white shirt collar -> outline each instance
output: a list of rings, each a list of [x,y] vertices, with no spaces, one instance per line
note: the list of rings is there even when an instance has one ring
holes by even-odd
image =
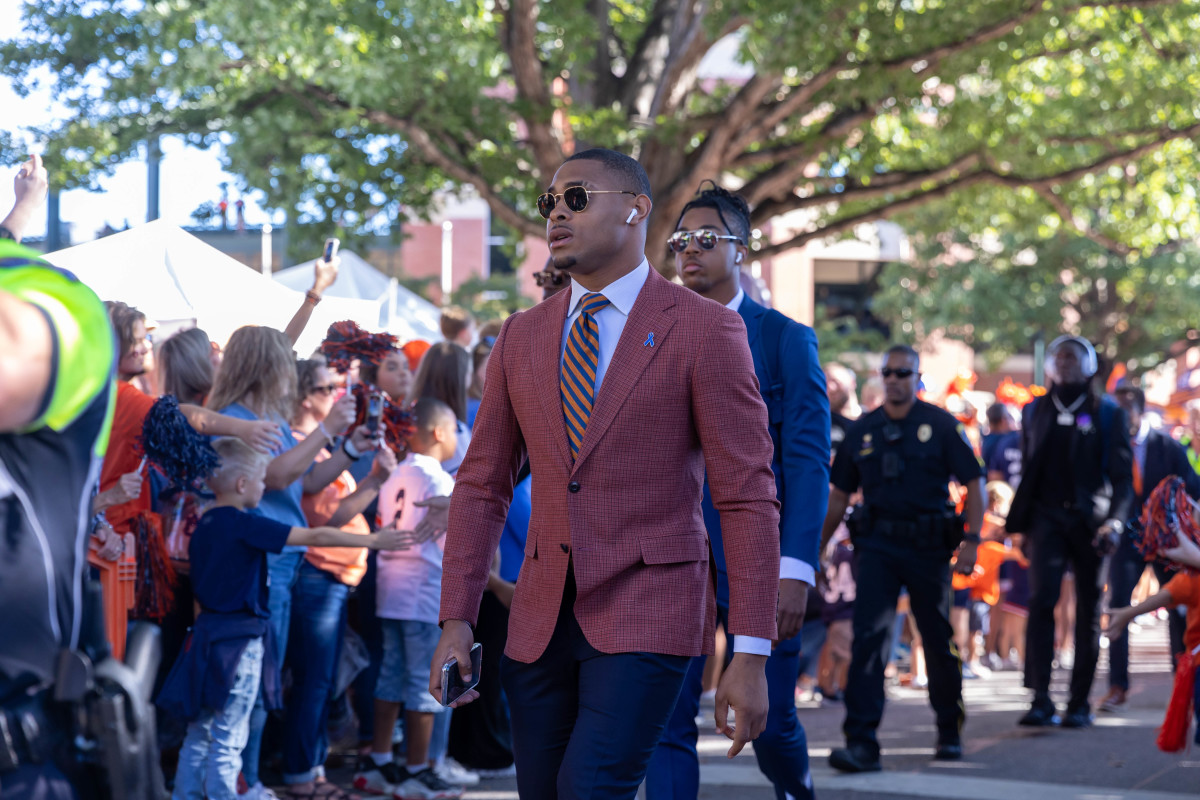
[[[1150,421],[1144,415],[1135,438],[1136,443],[1140,446],[1144,444],[1147,438],[1151,428]]]
[[[739,286],[738,292],[730,302],[726,304],[726,307],[736,312],[739,311],[741,305],[745,297],[744,289]]]
[[[643,258],[639,265],[630,272],[598,291],[624,315],[628,316],[639,294],[649,275],[650,266],[647,259]],[[583,296],[590,292],[572,277],[570,304],[568,310],[568,318],[576,312]]]

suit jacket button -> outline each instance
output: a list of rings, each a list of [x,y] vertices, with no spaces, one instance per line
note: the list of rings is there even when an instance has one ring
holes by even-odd
[[[560,544],[560,547],[564,553],[569,553],[570,549],[568,545],[564,543],[565,544]]]
[[[579,483],[575,481],[571,481],[568,485],[568,489],[571,493],[575,493],[579,492],[581,487]]]

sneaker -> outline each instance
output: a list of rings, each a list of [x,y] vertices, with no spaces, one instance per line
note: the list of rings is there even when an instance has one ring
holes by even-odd
[[[485,769],[477,770],[476,773],[483,779],[491,779],[510,778],[516,776],[516,768],[514,763],[505,768],[495,769]]]
[[[1127,696],[1126,690],[1116,686],[1112,686],[1100,703],[1098,707],[1100,711],[1110,713],[1120,711],[1126,706]]]
[[[394,761],[378,765],[368,756],[359,760],[353,780],[354,789],[373,795],[391,796],[395,794],[399,786],[407,778],[407,774]]]
[[[434,770],[437,775],[448,784],[469,787],[478,786],[481,776],[476,772],[465,767],[451,757],[446,757]]]
[[[238,795],[239,800],[278,800],[278,796],[270,789],[265,786],[261,782],[257,782],[254,786],[249,787],[247,791]]]
[[[430,768],[426,768],[416,773],[409,773],[406,778],[397,788],[393,796],[398,800],[455,800],[462,797],[464,790],[462,786],[453,786],[445,782]]]

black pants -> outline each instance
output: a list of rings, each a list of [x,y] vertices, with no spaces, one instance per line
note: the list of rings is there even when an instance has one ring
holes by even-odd
[[[449,755],[468,768],[480,770],[495,770],[507,768],[513,764],[511,728],[508,705],[500,683],[500,663],[506,645],[509,616],[509,610],[489,591],[483,595],[474,638],[483,646],[479,685],[480,699],[455,710],[451,718],[448,749]]]
[[[1060,597],[1062,580],[1066,566],[1070,563],[1074,572],[1076,597],[1075,658],[1070,684],[1069,712],[1087,707],[1099,654],[1101,581],[1100,577],[1102,560],[1092,544],[1093,532],[1085,517],[1078,511],[1039,506],[1028,534],[1030,549],[1030,596],[1026,643],[1025,686],[1035,691],[1035,705],[1051,704],[1049,691],[1054,653],[1054,610]]]
[[[846,716],[843,728],[848,745],[864,746],[877,755],[879,750],[876,732],[882,718],[885,702],[884,672],[888,659],[900,587],[908,588],[911,609],[922,638],[928,673],[930,702],[935,713],[939,739],[954,740],[959,736],[965,715],[962,699],[961,659],[953,642],[953,633],[949,618],[951,584],[948,554],[906,549],[888,543],[872,544],[857,549],[858,570],[853,622],[854,637],[845,696]]]

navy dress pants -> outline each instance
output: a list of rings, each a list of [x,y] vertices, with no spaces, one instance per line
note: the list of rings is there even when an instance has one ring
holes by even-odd
[[[633,800],[680,691],[691,658],[639,652],[611,654],[600,653],[588,643],[572,611],[576,588],[570,571],[554,633],[542,657],[530,664],[504,657],[501,664],[501,682],[510,702],[513,747],[519,796],[533,800],[547,800],[585,798],[589,800]]]
[[[773,784],[776,796],[780,800],[789,796],[798,800],[809,800],[814,797],[808,759],[806,734],[797,716],[795,706],[795,687],[801,660],[801,633],[773,649],[766,665],[769,706],[766,726],[762,735],[754,741],[753,748],[760,770]],[[665,733],[651,761],[646,780],[646,800],[695,800],[699,788],[698,731],[695,719],[698,712],[706,656],[693,658],[688,674]]]

